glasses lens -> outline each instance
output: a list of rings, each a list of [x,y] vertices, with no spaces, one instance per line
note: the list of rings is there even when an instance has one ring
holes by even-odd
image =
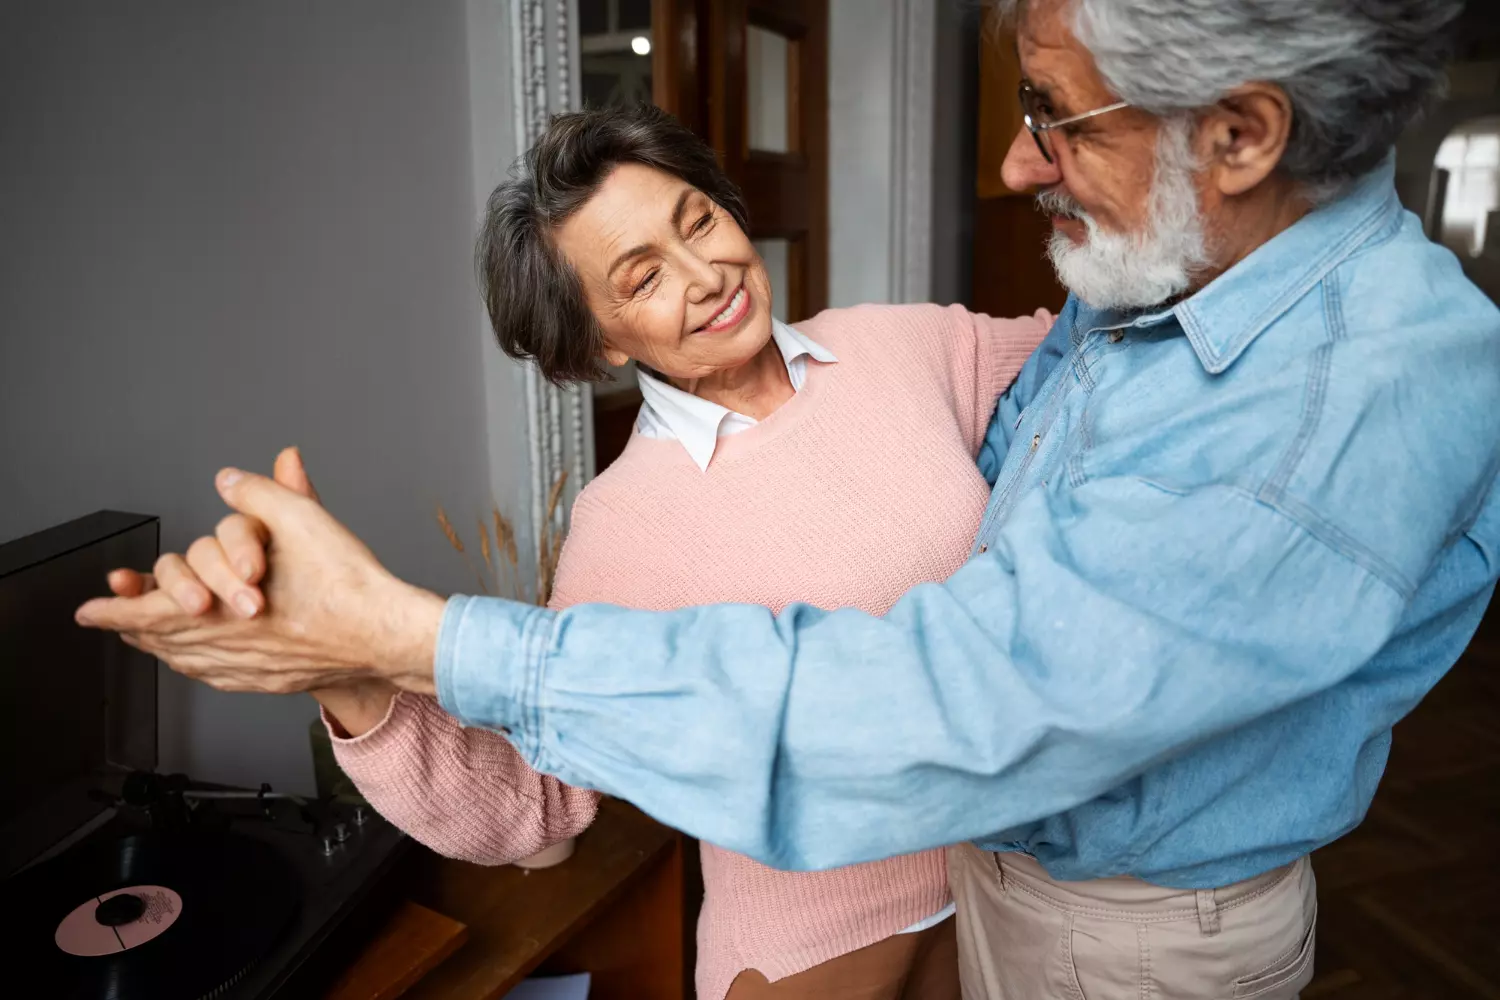
[[[1050,130],[1038,127],[1044,120],[1037,110],[1036,94],[1028,84],[1022,84],[1019,93],[1024,123],[1030,133],[1043,157],[1049,163],[1053,163],[1053,156],[1050,147]]]

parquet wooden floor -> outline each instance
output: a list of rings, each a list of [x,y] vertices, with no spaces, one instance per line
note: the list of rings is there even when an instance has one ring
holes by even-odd
[[[1462,660],[1410,716],[1396,727],[1389,766],[1365,823],[1348,836],[1314,855],[1320,902],[1315,979],[1301,997],[1312,1000],[1500,1000],[1500,608],[1494,607]]]

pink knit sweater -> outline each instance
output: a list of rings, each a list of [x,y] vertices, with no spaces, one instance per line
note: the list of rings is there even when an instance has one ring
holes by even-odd
[[[974,462],[995,402],[1050,326],[1050,316],[998,320],[938,306],[866,307],[824,312],[799,328],[838,357],[837,363],[811,365],[805,385],[789,402],[754,427],[720,441],[706,473],[699,470],[678,441],[633,437],[622,457],[585,489],[576,502],[558,573],[554,606],[600,601],[653,610],[720,602],[760,603],[777,611],[793,601],[883,613],[912,586],[949,577],[968,556],[989,492]],[[359,739],[334,739],[338,761],[377,810],[415,837],[445,855],[490,865],[516,860],[584,830],[594,819],[598,796],[533,771],[502,736],[460,726],[429,699],[401,695],[382,723]],[[774,981],[880,940],[944,908],[949,899],[943,851],[935,850],[819,873],[780,872],[706,843],[701,846],[706,895],[699,925],[698,994],[705,1000],[722,1000],[737,973],[753,967]]]

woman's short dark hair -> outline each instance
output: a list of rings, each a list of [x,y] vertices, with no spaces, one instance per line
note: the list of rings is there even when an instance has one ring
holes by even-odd
[[[742,195],[719,166],[712,148],[668,114],[650,105],[630,108],[588,110],[557,115],[537,143],[523,155],[513,176],[491,193],[477,244],[476,261],[488,314],[502,351],[519,360],[534,360],[545,377],[557,384],[606,378],[600,359],[604,349],[603,332],[587,305],[580,278],[557,249],[552,233],[587,202],[614,168],[625,163],[641,164],[678,177],[703,192],[748,232],[748,219]]]

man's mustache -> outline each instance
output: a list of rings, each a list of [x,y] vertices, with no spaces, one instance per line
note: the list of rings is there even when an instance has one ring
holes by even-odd
[[[1058,189],[1051,189],[1040,192],[1036,195],[1036,206],[1043,212],[1049,215],[1074,219],[1088,219],[1088,214],[1077,201],[1069,195]]]

